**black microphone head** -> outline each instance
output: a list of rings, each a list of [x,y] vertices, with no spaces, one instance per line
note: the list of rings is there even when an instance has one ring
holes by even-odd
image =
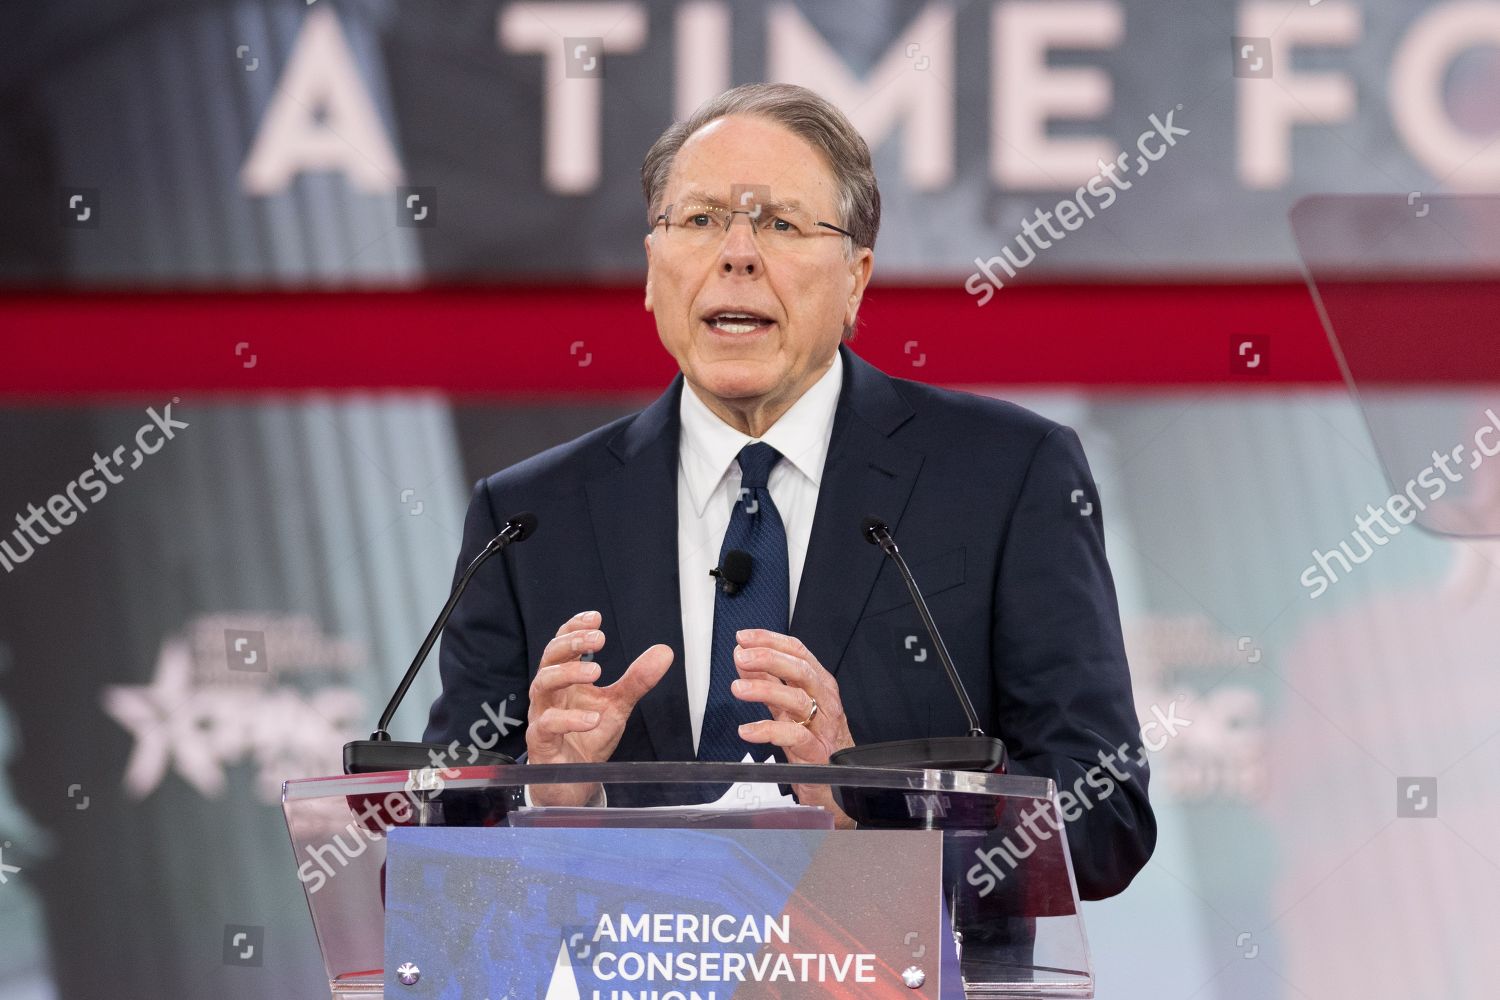
[[[514,541],[518,542],[526,540],[536,529],[538,520],[534,513],[527,511],[516,514],[509,518],[507,527],[514,526],[517,530]]]
[[[749,552],[739,549],[732,549],[724,554],[720,571],[720,576],[729,583],[737,587],[746,584],[750,578],[753,566],[753,558]]]
[[[890,530],[888,525],[881,519],[872,515],[866,515],[862,521],[861,530],[862,537],[871,544],[879,544],[879,533],[889,534]]]

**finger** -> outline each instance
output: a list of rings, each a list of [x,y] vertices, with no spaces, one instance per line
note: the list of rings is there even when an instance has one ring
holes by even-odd
[[[540,665],[544,666],[576,660],[586,653],[594,653],[603,648],[606,642],[605,632],[595,629],[581,628],[563,632],[548,642],[540,659]]]
[[[589,629],[598,628],[602,620],[602,615],[597,611],[591,610],[578,613],[561,626],[554,635],[559,636],[580,629]]]
[[[822,687],[822,679],[826,673],[820,666],[801,657],[763,646],[757,647],[737,646],[734,651],[735,665],[743,672],[757,672],[774,677],[787,684],[813,691]]]
[[[636,658],[618,681],[604,689],[617,704],[627,712],[633,708],[636,702],[656,685],[674,661],[673,649],[663,644],[658,644],[649,648]]]
[[[600,665],[594,662],[573,660],[568,662],[546,666],[540,669],[532,681],[529,691],[530,703],[536,707],[546,708],[553,704],[563,691],[576,685],[591,685],[600,675]]]
[[[571,733],[590,731],[598,725],[601,715],[595,711],[553,708],[534,714],[526,729],[526,740],[529,760],[540,763],[545,762],[563,747],[566,736]]]
[[[777,680],[756,680],[738,679],[731,684],[731,692],[742,701],[765,704],[773,713],[780,712],[794,722],[811,719],[814,699],[802,688],[784,684]]]
[[[560,735],[570,733],[591,731],[597,726],[602,714],[596,711],[553,707],[543,712],[532,725],[543,733]]]
[[[788,721],[762,720],[741,725],[738,730],[740,736],[747,742],[780,746],[791,755],[820,762],[827,762],[826,748],[810,728]]]
[[[817,662],[816,658],[799,638],[767,629],[750,628],[738,630],[735,638],[739,645],[747,647],[767,647],[792,656],[813,662]]]

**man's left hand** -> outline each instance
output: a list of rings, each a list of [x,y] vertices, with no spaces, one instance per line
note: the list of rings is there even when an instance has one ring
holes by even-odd
[[[740,676],[732,685],[732,694],[743,701],[763,703],[769,710],[773,718],[743,725],[738,730],[742,738],[750,743],[771,744],[781,747],[789,763],[827,765],[831,753],[854,745],[835,679],[799,639],[766,629],[746,629],[736,632],[735,664]],[[800,801],[836,810],[826,786],[796,786]]]

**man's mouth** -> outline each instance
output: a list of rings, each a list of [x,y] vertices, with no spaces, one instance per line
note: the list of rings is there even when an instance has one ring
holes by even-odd
[[[709,315],[706,320],[710,326],[719,331],[730,334],[745,334],[752,333],[771,325],[771,320],[757,314],[743,312],[725,311]]]

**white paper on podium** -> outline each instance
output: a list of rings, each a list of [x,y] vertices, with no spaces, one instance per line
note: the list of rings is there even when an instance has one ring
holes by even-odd
[[[762,783],[740,782],[732,785],[723,796],[713,802],[687,808],[720,811],[794,806],[799,805],[792,796],[781,792],[781,786],[776,783]],[[748,752],[740,763],[757,763]],[[665,806],[651,808],[668,809],[679,809],[684,807]],[[763,763],[773,763],[775,758],[769,755]]]

